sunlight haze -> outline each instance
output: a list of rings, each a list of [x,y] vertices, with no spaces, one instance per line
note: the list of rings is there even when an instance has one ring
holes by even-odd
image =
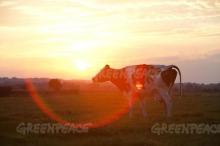
[[[162,64],[166,65],[173,64],[178,66],[182,72],[183,82],[212,83],[220,82],[220,0],[200,0],[196,1],[182,0],[175,1],[149,0],[139,0],[135,1],[117,0],[106,1],[96,0],[40,0],[36,1],[20,0],[0,0],[0,77],[42,77],[72,79],[91,79],[96,73],[108,63],[112,68],[122,68],[129,65],[140,64]]]

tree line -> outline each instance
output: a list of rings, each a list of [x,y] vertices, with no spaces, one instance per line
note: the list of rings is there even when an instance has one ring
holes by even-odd
[[[117,87],[111,83],[110,82],[100,83],[95,83],[91,81],[85,81],[87,80],[81,81],[76,81],[78,80],[72,81],[65,80],[59,79],[31,79],[32,83],[36,90],[41,93],[50,94],[59,94],[57,93],[64,94],[77,94],[84,91],[119,91]],[[1,78],[0,81],[0,96],[19,95],[29,94],[29,93],[25,80],[19,80],[15,83],[16,79],[6,80],[8,82],[1,82]],[[216,84],[208,84],[188,83],[182,83],[183,92],[185,93],[192,92],[209,92],[211,93],[216,92],[220,92],[220,83]],[[176,83],[173,88],[173,92],[178,92],[179,90],[179,83]]]

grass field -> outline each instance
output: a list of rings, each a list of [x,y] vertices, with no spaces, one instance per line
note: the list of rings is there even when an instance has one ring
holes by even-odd
[[[27,123],[57,123],[44,113],[34,102],[31,97],[6,97],[0,98],[0,146],[23,145],[33,146],[52,145],[74,146],[89,145],[134,145],[149,146],[174,145],[183,146],[181,145],[205,146],[209,145],[214,146],[220,145],[220,134],[166,134],[158,135],[151,132],[151,127],[156,123],[165,123],[169,124],[173,123],[178,124],[202,123],[209,124],[220,124],[220,96],[216,95],[212,96],[198,93],[185,96],[180,99],[174,96],[172,98],[173,108],[172,113],[173,117],[169,119],[162,116],[163,107],[159,104],[151,97],[146,99],[146,109],[148,117],[143,119],[141,110],[139,106],[139,101],[137,100],[134,107],[134,116],[130,119],[127,112],[117,120],[105,126],[93,129],[89,129],[88,133],[71,133],[65,134],[61,133],[55,134],[37,134],[33,133],[24,135],[16,131],[16,127],[22,122]],[[117,113],[123,105],[127,104],[127,100],[118,92],[85,92],[78,95],[66,96],[68,95],[42,96],[46,105],[61,118],[72,123],[97,123]]]

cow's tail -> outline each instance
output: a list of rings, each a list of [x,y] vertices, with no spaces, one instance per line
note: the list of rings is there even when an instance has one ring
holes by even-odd
[[[181,82],[182,82],[181,72],[179,68],[177,66],[173,65],[172,68],[174,68],[178,71],[180,78],[180,87],[179,91],[180,95],[180,99],[182,96],[182,86]]]

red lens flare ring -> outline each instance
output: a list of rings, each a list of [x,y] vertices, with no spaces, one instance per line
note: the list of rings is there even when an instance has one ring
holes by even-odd
[[[78,124],[76,123],[67,125],[67,123],[71,123],[61,118],[48,107],[42,99],[44,98],[39,94],[34,86],[34,85],[31,80],[32,79],[26,79],[26,85],[31,96],[31,97],[38,107],[48,116],[52,119],[62,124],[66,124],[65,126],[73,127],[75,128],[79,128],[79,126],[73,126],[76,125],[81,125],[83,124]],[[97,128],[105,126],[117,120],[118,119],[128,111],[130,105],[126,104],[115,114],[107,118],[95,123],[94,124],[93,122],[91,126],[88,126],[88,128]],[[133,100],[136,100],[138,98],[133,98]],[[136,97],[137,97],[137,95],[133,95]],[[88,122],[90,123],[92,122]]]

